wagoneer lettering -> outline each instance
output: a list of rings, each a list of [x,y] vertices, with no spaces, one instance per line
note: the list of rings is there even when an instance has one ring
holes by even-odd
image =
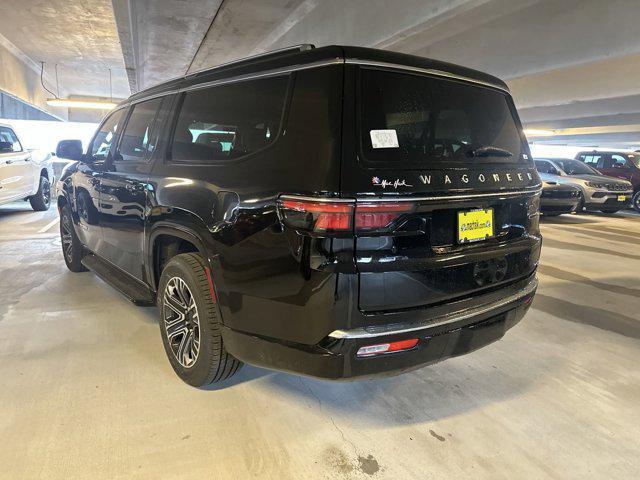
[[[540,184],[508,89],[500,79],[470,69],[413,56],[362,48],[334,46],[313,49],[306,45],[235,62],[168,82],[131,96],[104,120],[86,152],[66,156],[78,161],[67,169],[57,188],[64,259],[71,271],[92,270],[136,303],[158,305],[162,340],[173,370],[188,384],[199,386],[231,377],[244,362],[316,377],[343,379],[395,374],[472,351],[498,339],[524,316],[534,295],[541,241],[538,225]]]

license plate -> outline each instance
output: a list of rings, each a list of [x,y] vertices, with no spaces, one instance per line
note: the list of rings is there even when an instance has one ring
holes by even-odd
[[[626,201],[626,196],[624,195],[618,195],[617,199],[621,202]]]
[[[476,242],[485,240],[494,236],[494,213],[492,208],[487,209],[478,209],[458,212],[458,242],[463,243]]]

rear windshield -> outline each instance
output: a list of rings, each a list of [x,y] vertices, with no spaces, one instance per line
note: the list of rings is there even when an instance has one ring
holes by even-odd
[[[508,96],[504,93],[488,88],[447,80],[418,75],[368,69],[361,69],[361,139],[362,153],[365,161],[397,167],[413,166],[422,167],[444,162],[476,163],[481,162],[506,162],[511,163],[522,161],[523,146]]]

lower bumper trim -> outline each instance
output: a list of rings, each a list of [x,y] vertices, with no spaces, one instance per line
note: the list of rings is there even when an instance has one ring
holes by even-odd
[[[329,337],[336,339],[358,339],[371,338],[383,336],[401,334],[458,322],[466,320],[492,311],[518,301],[529,295],[533,294],[536,290],[538,285],[538,280],[534,276],[524,288],[513,294],[497,301],[462,311],[454,312],[439,317],[431,318],[421,322],[406,324],[396,324],[377,326],[364,327],[348,330],[336,330],[330,333]]]

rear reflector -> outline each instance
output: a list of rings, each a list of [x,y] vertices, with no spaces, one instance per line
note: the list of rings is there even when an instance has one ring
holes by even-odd
[[[381,202],[379,203],[359,203],[356,205],[355,218],[355,224],[356,230],[368,230],[385,228],[398,218],[403,214],[413,211],[415,205],[410,202],[405,202],[391,203]]]
[[[360,357],[372,356],[386,353],[403,351],[411,349],[415,347],[419,340],[417,339],[408,339],[410,340],[405,340],[381,344],[360,347],[357,352],[357,356]]]

